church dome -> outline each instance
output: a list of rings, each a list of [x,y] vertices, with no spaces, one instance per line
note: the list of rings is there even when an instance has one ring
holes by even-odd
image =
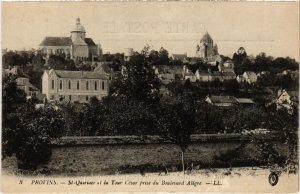
[[[82,26],[80,22],[80,18],[77,18],[75,26],[72,28],[71,32],[84,32],[85,33],[86,32],[84,27]]]

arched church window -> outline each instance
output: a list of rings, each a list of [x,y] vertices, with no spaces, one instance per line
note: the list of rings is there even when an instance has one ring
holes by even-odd
[[[103,80],[102,85],[102,90],[106,89],[105,88],[105,82]]]
[[[79,81],[77,81],[77,90],[79,90]]]
[[[54,89],[54,80],[52,80],[52,87],[50,88]]]
[[[70,79],[68,83],[69,89],[71,89],[71,83]]]
[[[86,85],[86,90],[90,89],[89,88],[89,82],[87,80]]]
[[[60,90],[62,90],[62,80],[60,80]]]

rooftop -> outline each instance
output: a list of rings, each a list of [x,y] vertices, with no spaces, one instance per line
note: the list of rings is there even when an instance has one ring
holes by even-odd
[[[200,40],[200,42],[213,42],[213,39],[211,37],[208,33],[207,31]]]
[[[39,46],[71,46],[72,44],[72,39],[69,37],[45,37],[43,41],[41,42]],[[82,39],[81,41],[76,39],[75,41],[77,41],[74,43],[87,44],[89,46],[97,46],[91,38],[85,38],[84,41]]]
[[[59,70],[55,70],[51,69],[52,70],[46,70],[46,71],[48,74],[52,71],[59,77],[62,78],[77,78],[86,79],[107,79],[109,78],[105,75],[98,72],[86,71],[75,71]]]
[[[254,104],[253,100],[248,98],[236,98],[237,102],[241,104]]]
[[[183,60],[187,58],[187,54],[172,54],[172,58],[175,60]]]
[[[238,102],[236,98],[233,96],[209,96],[208,98],[210,99],[212,103],[236,103]]]

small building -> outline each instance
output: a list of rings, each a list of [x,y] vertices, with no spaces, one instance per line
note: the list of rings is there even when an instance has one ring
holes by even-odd
[[[234,64],[232,60],[228,60],[222,64],[219,65],[218,68],[220,72],[234,72]]]
[[[210,71],[210,75],[209,79],[210,77],[209,81],[213,81],[218,80],[221,82],[223,82],[223,77],[221,72],[217,71],[212,71],[211,73]]]
[[[222,76],[223,81],[228,80],[232,80],[236,79],[236,74],[233,72],[224,72],[223,71]]]
[[[175,74],[169,72],[169,68],[168,68],[165,66],[160,66],[158,67],[154,67],[155,74],[156,74],[163,84],[167,85],[168,84],[174,81],[175,81]]]
[[[226,107],[235,105],[250,106],[255,104],[253,100],[248,98],[237,98],[234,96],[210,96],[208,95],[205,99],[205,101],[212,105]]]
[[[207,64],[208,64],[212,66],[217,66],[222,63],[222,59],[220,55],[219,54],[215,55],[214,55],[206,58],[208,59],[206,60]]]
[[[251,71],[246,71],[243,73],[243,77],[244,77],[246,82],[250,84],[252,84],[256,82],[257,80],[257,76],[255,72]]]
[[[299,104],[299,93],[298,91],[284,90],[279,90],[278,93],[278,97],[276,101],[277,107],[278,108],[279,108],[283,107],[289,109],[287,110],[291,110],[293,105],[298,106]]]
[[[47,99],[50,100],[60,101],[66,99],[72,102],[77,101],[82,103],[84,102],[88,102],[91,97],[96,96],[100,101],[104,97],[108,95],[109,89],[109,80],[107,76],[103,74],[97,72],[83,71],[74,71],[56,70],[50,69],[52,70],[45,70],[42,77],[42,94],[45,94]]]
[[[159,67],[163,67],[169,72],[167,73],[174,74],[175,76],[175,80],[184,80],[184,74],[183,67],[181,66],[161,66]]]
[[[188,68],[185,64],[183,67],[183,72],[184,80],[190,80],[190,82],[196,82],[197,80],[197,76],[190,70]]]
[[[233,72],[227,72],[213,71],[207,70],[209,71],[203,71],[197,70],[195,74],[196,80],[200,81],[201,82],[207,82],[211,81],[218,80],[221,82],[223,82],[225,80],[234,80],[236,78],[236,74]]]
[[[205,99],[206,102],[213,105],[222,107],[226,107],[231,106],[237,104],[238,104],[238,103],[237,99],[233,96],[210,96],[208,95]]]
[[[197,77],[194,73],[190,72],[186,73],[185,72],[184,79],[186,80],[190,80],[190,82],[196,82],[197,81]]]
[[[29,86],[29,92],[27,96],[27,99],[33,98],[33,97],[40,101],[43,101],[46,96],[43,94],[42,95],[40,90],[41,89],[39,89],[30,83]]]
[[[29,94],[29,88],[30,84],[29,80],[29,76],[22,71],[18,66],[14,66],[13,68],[4,69],[3,71],[3,75],[6,76],[14,76],[15,80],[16,80],[17,88],[22,89],[28,96]]]
[[[238,83],[242,83],[247,81],[246,80],[243,76],[244,75],[237,75],[236,79]]]
[[[238,104],[248,106],[254,105],[255,104],[253,100],[249,98],[236,98],[236,99],[238,103]]]
[[[270,75],[270,72],[268,71],[262,71],[258,73],[257,76],[258,77],[269,75]]]
[[[132,48],[126,48],[124,51],[124,61],[128,62],[133,55],[134,53],[134,49]]]
[[[195,75],[198,81],[199,80],[201,82],[208,82],[210,79],[210,73],[207,71],[201,71],[197,70],[195,74]]]
[[[184,62],[188,62],[188,60],[187,53],[183,53],[185,54],[172,54],[171,57],[172,60],[179,60]]]
[[[26,94],[27,99],[34,97],[38,98],[39,100],[43,100],[43,96],[41,94],[39,89],[30,83],[29,78],[29,76],[22,71],[18,66],[15,66],[15,67],[7,69],[4,69],[3,75],[6,76],[13,75],[16,81],[17,87],[18,88],[24,91]]]

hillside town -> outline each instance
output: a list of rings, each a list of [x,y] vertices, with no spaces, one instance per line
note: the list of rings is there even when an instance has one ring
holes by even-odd
[[[191,57],[186,54],[170,54],[162,48],[158,51],[151,50],[150,55],[152,57],[151,66],[161,83],[160,92],[161,96],[173,96],[170,85],[189,83],[196,93],[201,92],[199,99],[204,99],[208,103],[218,106],[230,106],[237,103],[242,104],[269,103],[274,102],[279,106],[288,108],[294,104],[298,106],[298,64],[295,60],[287,58],[278,58],[273,61],[281,67],[275,68],[268,66],[272,59],[263,53],[256,57],[248,56],[244,48],[240,47],[232,57],[219,54],[218,47],[207,31],[196,45],[195,56]],[[92,97],[96,97],[100,100],[109,94],[110,87],[115,80],[126,76],[126,65],[135,51],[131,48],[124,49],[124,53],[110,54],[104,54],[100,44],[95,44],[92,38],[86,38],[86,32],[84,27],[80,22],[80,18],[77,18],[76,23],[72,29],[70,37],[52,37],[47,35],[41,42],[37,49],[26,51],[13,51],[3,50],[3,76],[14,75],[18,88],[24,90],[28,98],[36,97],[40,102],[51,101],[58,103],[64,101],[87,103]],[[269,84],[270,78],[279,83]],[[262,62],[261,67],[255,68],[258,64]],[[204,87],[207,92],[202,94]]]
[[[216,166],[231,165],[236,158],[235,165],[267,165],[276,163],[285,164],[285,161],[297,161],[297,141],[299,97],[299,62],[289,57],[274,57],[262,52],[255,56],[247,52],[247,45],[241,45],[231,56],[223,55],[216,42],[207,30],[195,42],[195,53],[189,56],[185,53],[171,53],[162,47],[157,51],[147,44],[141,51],[126,47],[119,53],[104,52],[101,43],[96,44],[93,37],[89,38],[82,21],[77,17],[73,29],[64,29],[65,37],[54,37],[50,34],[45,34],[45,37],[35,49],[17,51],[2,49],[3,133],[3,158],[16,154],[19,169],[35,170],[40,164],[48,161],[51,156],[51,145],[70,145],[75,142],[85,145],[89,142],[108,144],[121,144],[172,143],[178,146],[182,154],[182,167],[184,172],[184,153],[193,142],[201,142],[217,143],[224,142],[239,142],[233,149],[213,157],[207,166],[212,164]],[[249,158],[242,156],[245,144],[250,142],[261,147],[252,149],[260,153],[260,157],[249,154]],[[285,155],[273,150],[277,141],[289,145],[290,152]],[[190,154],[196,158],[190,161],[198,161],[198,156]]]

